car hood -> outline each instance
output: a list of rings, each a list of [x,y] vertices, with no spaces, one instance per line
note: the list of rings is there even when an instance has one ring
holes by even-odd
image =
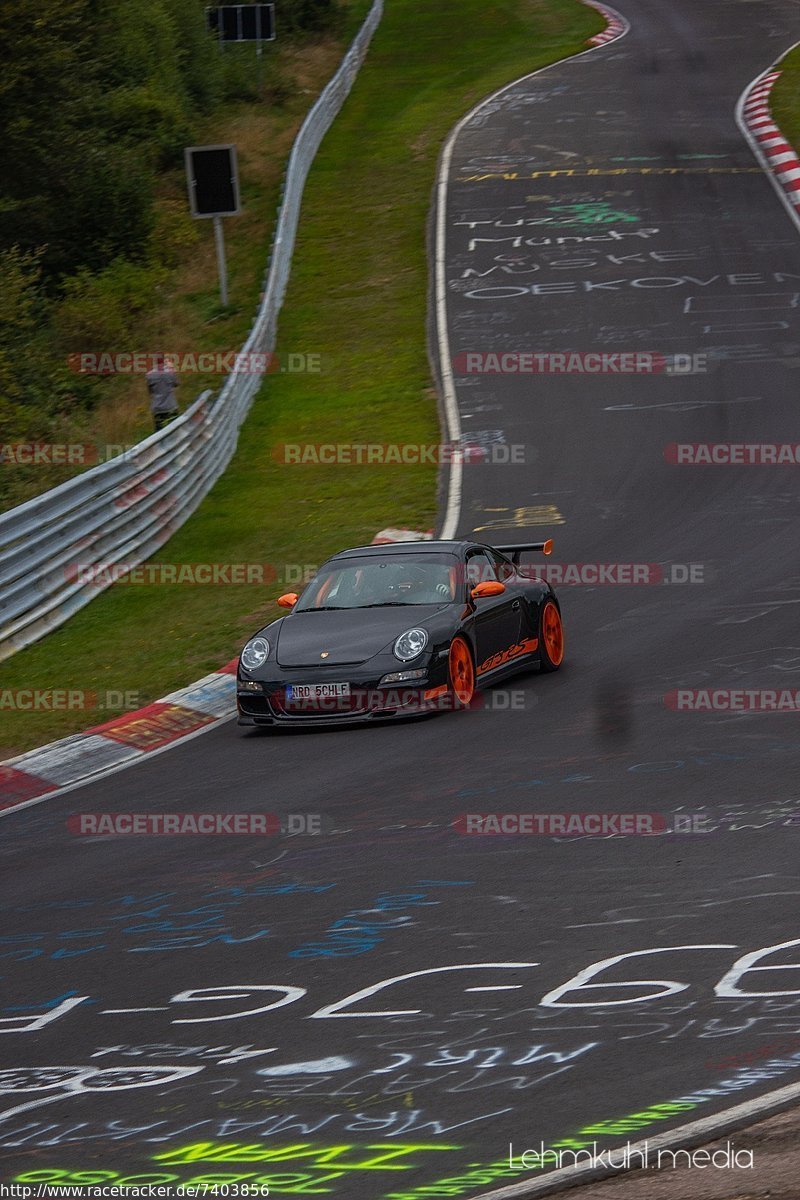
[[[410,606],[330,611],[313,611],[294,613],[282,620],[276,649],[278,665],[282,668],[363,663],[384,650],[408,628],[422,625],[445,605]]]

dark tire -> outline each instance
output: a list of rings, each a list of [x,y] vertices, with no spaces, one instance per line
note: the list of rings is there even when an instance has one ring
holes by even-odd
[[[448,685],[454,708],[468,708],[473,698],[475,691],[475,670],[471,652],[469,646],[463,637],[457,635],[451,642],[448,660]]]
[[[563,626],[559,609],[553,600],[547,600],[542,607],[540,615],[539,630],[539,642],[540,664],[541,671],[548,673],[558,670],[564,660],[564,639]]]

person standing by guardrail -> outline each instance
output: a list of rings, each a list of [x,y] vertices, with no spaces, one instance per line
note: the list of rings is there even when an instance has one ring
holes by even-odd
[[[156,432],[162,428],[176,417],[180,410],[175,392],[180,383],[171,363],[164,354],[157,354],[152,368],[147,372],[146,380],[150,398],[150,406]]]

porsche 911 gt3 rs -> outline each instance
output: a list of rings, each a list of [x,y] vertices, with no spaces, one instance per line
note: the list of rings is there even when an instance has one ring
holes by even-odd
[[[422,712],[469,707],[477,690],[537,664],[542,672],[557,671],[564,658],[564,638],[559,600],[548,582],[526,576],[519,563],[523,551],[550,553],[551,541],[494,547],[472,541],[428,541],[357,547],[335,555],[322,566],[300,596],[289,592],[277,601],[290,612],[260,630],[243,648],[237,669],[237,704],[240,724],[254,726],[344,723],[418,715]]]

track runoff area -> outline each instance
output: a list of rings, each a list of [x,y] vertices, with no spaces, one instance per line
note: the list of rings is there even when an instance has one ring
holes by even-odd
[[[134,1185],[373,1200],[535,1194],[570,1149],[624,1160],[631,1146],[736,1110],[742,1120],[800,1082],[795,721],[779,699],[797,687],[796,477],[788,464],[682,461],[675,446],[784,445],[795,428],[800,239],[735,123],[737,97],[800,33],[796,4],[626,0],[627,36],[506,88],[461,125],[443,162],[437,257],[444,284],[432,322],[454,430],[484,444],[523,448],[522,461],[487,461],[447,473],[443,525],[500,544],[553,536],[567,636],[567,662],[555,676],[520,676],[477,708],[404,725],[270,737],[226,725],[115,775],[11,816],[4,822],[0,1145],[3,1185]],[[87,814],[264,813],[278,814],[270,836],[75,836],[75,819]],[[734,1130],[727,1168],[752,1190],[760,1165],[738,1152]],[[588,370],[600,354],[634,369]],[[649,563],[646,579],[618,569]]]

